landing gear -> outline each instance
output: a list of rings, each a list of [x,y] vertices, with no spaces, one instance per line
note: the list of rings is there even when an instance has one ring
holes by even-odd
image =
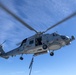
[[[20,58],[20,60],[23,60],[25,58],[21,57],[24,55],[22,54]]]
[[[43,44],[42,48],[43,46],[43,49],[47,49],[47,45]]]
[[[21,55],[20,60],[23,60],[23,57]]]
[[[50,56],[54,56],[54,52],[52,52],[51,51]]]

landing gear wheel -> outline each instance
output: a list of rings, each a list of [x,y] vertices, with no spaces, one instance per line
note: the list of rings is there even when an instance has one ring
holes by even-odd
[[[52,52],[51,51],[50,56],[54,56],[54,52]]]
[[[43,49],[47,49],[47,45],[43,44],[42,48],[43,46]]]
[[[20,60],[23,60],[23,57],[20,57]]]

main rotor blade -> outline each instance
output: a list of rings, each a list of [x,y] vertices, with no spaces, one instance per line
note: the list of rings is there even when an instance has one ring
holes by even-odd
[[[11,11],[6,8],[2,3],[0,3],[0,7],[3,9],[12,16],[17,20],[20,22],[29,29],[35,31],[37,33],[38,33],[35,29],[30,26],[21,19]]]
[[[59,25],[69,19],[75,16],[76,16],[76,12],[74,12],[74,13],[67,17],[55,24],[50,27],[45,31],[42,33],[44,33],[53,28]]]

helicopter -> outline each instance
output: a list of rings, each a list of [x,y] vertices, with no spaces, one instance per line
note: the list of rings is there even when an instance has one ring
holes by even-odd
[[[11,56],[13,57],[14,56],[22,54],[21,55],[20,60],[24,60],[23,59],[22,55],[25,54],[33,54],[33,56],[36,56],[50,52],[50,56],[53,56],[54,55],[54,51],[61,49],[62,47],[70,45],[73,40],[75,40],[75,37],[73,36],[69,37],[64,35],[59,34],[56,32],[50,34],[46,34],[47,31],[55,27],[66,21],[75,16],[76,16],[76,12],[73,13],[67,17],[53,25],[47,29],[46,30],[46,31],[40,32],[39,32],[33,28],[25,22],[12,12],[8,9],[1,3],[0,2],[0,7],[7,12],[7,13],[13,17],[25,26],[32,31],[36,32],[36,34],[27,38],[26,38],[21,42],[19,47],[14,49],[10,51],[5,53],[5,52],[2,47],[2,45],[0,45],[0,57],[7,59]]]

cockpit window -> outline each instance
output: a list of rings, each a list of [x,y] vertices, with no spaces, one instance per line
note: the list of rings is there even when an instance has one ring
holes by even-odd
[[[34,42],[34,40],[32,40],[28,43],[31,44],[35,43]]]
[[[53,36],[57,36],[59,34],[53,33]]]
[[[61,36],[62,39],[66,39],[66,37],[65,36]]]

